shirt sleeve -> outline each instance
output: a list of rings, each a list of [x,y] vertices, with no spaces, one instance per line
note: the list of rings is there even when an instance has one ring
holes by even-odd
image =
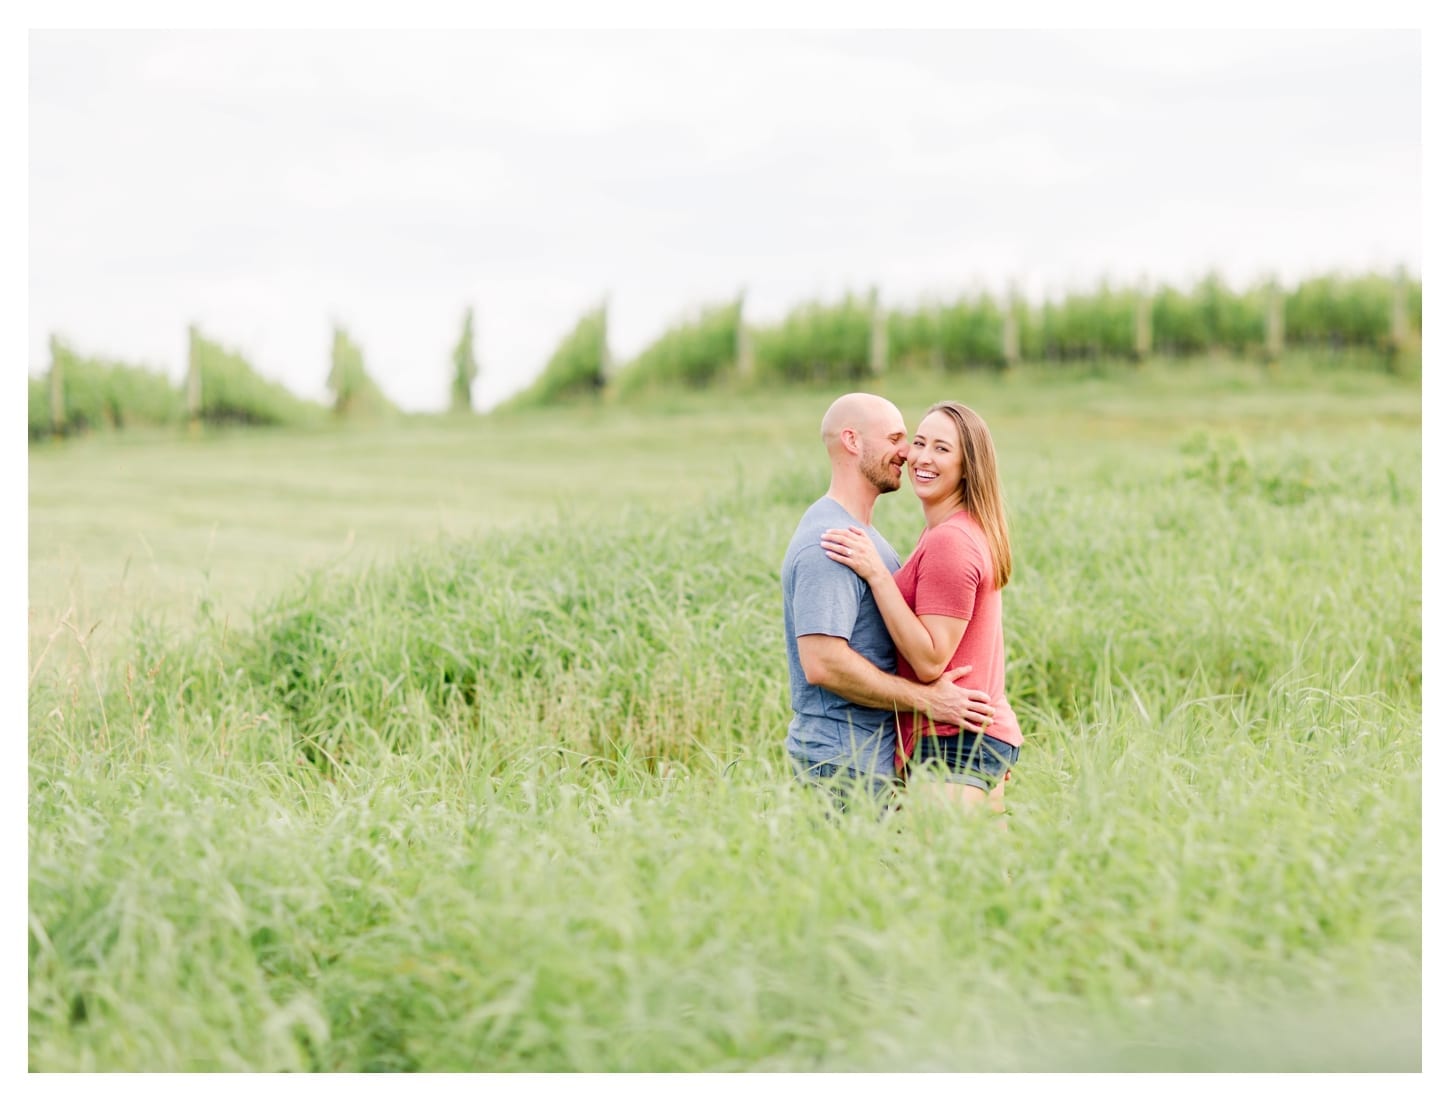
[[[951,524],[943,524],[923,534],[914,610],[917,615],[937,615],[970,621],[975,607],[978,588],[989,577],[985,550],[971,534]]]
[[[792,606],[796,637],[813,634],[830,635],[848,640],[852,637],[866,585],[850,568],[830,560],[819,546],[807,546],[801,550],[796,562]]]

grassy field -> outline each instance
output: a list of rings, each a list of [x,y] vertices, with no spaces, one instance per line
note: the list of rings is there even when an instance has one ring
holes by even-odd
[[[417,418],[374,430],[94,438],[30,450],[29,1061],[32,1070],[1412,1070],[1421,1066],[1421,397],[1417,382],[1349,372],[1207,364],[892,379],[885,388],[912,424],[931,400],[956,396],[984,413],[999,442],[1018,569],[1005,596],[1009,690],[1028,734],[1004,833],[913,806],[892,818],[828,821],[817,798],[790,783],[780,747],[788,712],[780,636],[778,562],[800,512],[826,483],[817,423],[832,393],[696,394],[651,404],[481,418]],[[878,505],[877,525],[904,552],[921,526],[915,500],[899,493]]]

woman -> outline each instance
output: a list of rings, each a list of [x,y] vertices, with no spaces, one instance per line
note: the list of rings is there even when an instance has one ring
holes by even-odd
[[[1004,781],[1021,748],[1023,734],[1005,696],[1005,651],[1001,617],[1001,590],[1011,577],[1011,550],[993,443],[985,422],[971,409],[957,402],[939,402],[929,409],[912,440],[907,461],[911,483],[924,509],[926,526],[911,556],[893,577],[862,528],[830,529],[821,538],[828,557],[851,568],[868,583],[898,651],[898,673],[910,679],[929,683],[947,669],[971,664],[972,672],[962,684],[989,692],[995,711],[988,733],[979,734],[914,716],[899,729],[898,768],[913,762],[913,788],[952,805],[975,806],[985,802],[996,813],[1004,812]]]

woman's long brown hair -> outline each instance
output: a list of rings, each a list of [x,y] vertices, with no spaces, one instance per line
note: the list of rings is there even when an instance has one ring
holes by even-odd
[[[956,424],[963,453],[963,471],[960,485],[963,507],[980,525],[986,537],[991,555],[996,587],[1000,590],[1008,584],[1013,569],[1008,524],[999,479],[994,445],[986,423],[974,410],[956,401],[943,401],[932,405],[928,412],[945,412]]]

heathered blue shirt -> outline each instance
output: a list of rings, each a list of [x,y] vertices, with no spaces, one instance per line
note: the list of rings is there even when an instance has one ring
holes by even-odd
[[[895,719],[893,712],[859,706],[806,680],[799,655],[798,638],[812,633],[845,638],[849,646],[885,672],[896,672],[896,650],[868,585],[849,567],[831,561],[819,545],[824,530],[860,525],[840,503],[824,496],[806,510],[787,549],[781,571],[786,645],[793,716],[786,739],[787,752],[812,764],[829,762],[867,773],[890,774],[894,773]],[[901,563],[895,551],[874,527],[866,528],[887,567],[895,573]]]

